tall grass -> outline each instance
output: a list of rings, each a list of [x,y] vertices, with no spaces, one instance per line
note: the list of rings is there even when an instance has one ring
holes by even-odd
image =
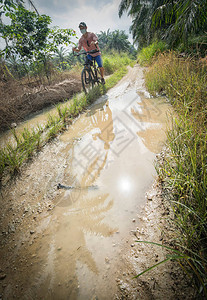
[[[167,150],[163,160],[157,162],[156,169],[174,209],[175,215],[175,222],[178,228],[177,241],[181,252],[189,257],[186,269],[189,274],[191,274],[200,297],[207,297],[207,189],[207,88],[207,70],[206,66],[191,58],[180,58],[173,52],[165,54],[161,54],[156,61],[148,70],[146,74],[146,85],[150,93],[154,95],[162,93],[165,93],[173,105],[177,116],[174,118],[172,130],[167,133]]]
[[[19,172],[20,168],[24,161],[30,159],[35,151],[36,151],[40,150],[41,146],[41,134],[43,133],[43,129],[39,126],[38,126],[35,131],[34,129],[30,130],[24,127],[24,131],[20,134],[17,135],[17,134],[14,128],[12,131],[13,135],[16,142],[16,144],[9,144],[9,142],[5,148],[0,150],[0,179],[2,179],[3,174],[6,168],[8,174],[12,174],[13,175]]]
[[[57,115],[48,115],[47,123],[44,128],[38,127],[34,130],[30,130],[25,128],[22,134],[17,134],[14,128],[12,132],[15,142],[15,144],[8,144],[4,149],[0,149],[0,181],[8,175],[12,176],[19,172],[22,164],[28,161],[28,159],[32,158],[33,153],[40,150],[44,144],[56,137],[60,132],[66,129],[66,125],[71,123],[71,120],[80,114],[85,108],[99,97],[104,94],[118,82],[127,72],[126,65],[133,62],[124,55],[120,57],[119,63],[115,66],[115,57],[108,57],[109,67],[111,63],[113,73],[110,77],[106,79],[106,84],[104,85],[95,86],[87,95],[83,94],[76,95],[63,105],[57,105]]]
[[[104,54],[103,57],[103,63],[105,71],[106,74],[108,75],[112,74],[124,66],[126,66],[133,62],[132,61],[129,57],[129,54],[122,52],[124,53],[120,53],[113,51],[115,52],[113,52],[109,54]]]
[[[137,59],[140,64],[141,65],[145,66],[150,64],[154,58],[154,56],[158,54],[167,50],[167,46],[164,42],[160,41],[156,41],[150,45],[146,47],[142,48],[138,54]]]

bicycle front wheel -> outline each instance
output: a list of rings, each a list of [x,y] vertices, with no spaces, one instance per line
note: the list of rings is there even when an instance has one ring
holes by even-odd
[[[88,93],[93,87],[93,82],[90,70],[84,69],[83,68],[81,75],[82,86],[85,93]]]

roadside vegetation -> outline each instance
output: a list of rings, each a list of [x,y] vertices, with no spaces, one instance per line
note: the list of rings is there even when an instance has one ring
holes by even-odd
[[[195,299],[207,299],[207,293],[207,171],[207,61],[207,35],[206,31],[207,25],[207,0],[174,0],[147,1],[122,0],[119,9],[120,18],[126,10],[132,18],[131,30],[134,40],[139,46],[137,59],[140,64],[148,67],[145,74],[145,83],[152,96],[165,95],[173,106],[175,110],[175,116],[170,120],[172,123],[168,132],[164,158],[159,159],[156,164],[156,169],[167,200],[169,200],[174,212],[174,220],[177,231],[174,247],[162,244],[154,244],[171,250],[172,255],[138,275],[139,276],[166,261],[170,259],[177,261],[189,277],[195,288]]]
[[[14,142],[7,144],[7,146],[0,150],[0,179],[6,182],[13,176],[19,172],[22,164],[31,159],[35,152],[39,151],[46,143],[57,136],[60,132],[64,131],[74,118],[78,116],[82,112],[94,101],[99,97],[104,94],[118,82],[127,72],[127,65],[135,63],[128,58],[126,54],[122,54],[116,61],[113,54],[111,58],[108,54],[107,59],[107,63],[111,76],[105,80],[107,84],[94,87],[87,95],[83,93],[76,94],[75,96],[64,103],[57,105],[57,114],[49,115],[46,125],[44,127],[38,126],[31,130],[24,128],[23,133],[17,134],[16,130],[12,128],[12,131]]]
[[[197,291],[200,296],[207,297],[207,292],[206,288],[207,284],[207,220],[207,114],[207,63],[189,57],[185,58],[181,57],[172,51],[160,55],[146,73],[146,85],[149,91],[152,95],[165,94],[175,109],[177,117],[173,117],[172,122],[172,130],[168,131],[165,155],[163,159],[158,161],[156,167],[159,178],[167,195],[167,197],[171,202],[175,216],[174,220],[178,230],[175,245],[179,247],[179,251],[181,255],[178,260],[189,276],[192,276]]]
[[[137,55],[137,60],[141,66],[147,66],[152,63],[152,62],[157,56],[158,55],[166,50],[167,50],[167,44],[161,41],[156,41],[154,42],[148,46],[147,47],[143,47],[139,52],[138,57]]]
[[[138,45],[139,49],[150,45],[156,40],[165,42],[170,49],[178,49],[181,51],[197,54],[199,49],[200,53],[205,54],[206,48],[206,44],[207,0],[160,0],[151,0],[153,1],[145,0],[140,1],[134,0],[121,0],[119,8],[119,16],[121,17],[125,11],[132,17],[132,24],[130,28],[134,41]]]

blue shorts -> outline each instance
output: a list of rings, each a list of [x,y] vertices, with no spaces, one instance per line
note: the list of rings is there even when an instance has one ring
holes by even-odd
[[[97,63],[99,68],[102,67],[103,67],[103,63],[102,60],[101,55],[95,56],[97,57],[92,57],[92,56],[88,54],[87,57],[89,60],[95,60]]]

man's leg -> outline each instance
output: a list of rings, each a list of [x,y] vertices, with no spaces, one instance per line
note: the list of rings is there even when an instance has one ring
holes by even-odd
[[[86,64],[90,64],[92,62],[93,58],[92,56],[88,54],[86,57],[85,62]]]
[[[102,67],[98,68],[100,69],[101,76],[101,80],[102,84],[105,84],[104,73],[104,68]]]
[[[104,78],[104,68],[102,67],[98,68],[100,69],[101,77]]]
[[[102,85],[103,84],[105,84],[104,73],[104,71],[102,59],[100,55],[99,55],[95,57],[95,59],[97,63],[100,70],[101,76]]]

